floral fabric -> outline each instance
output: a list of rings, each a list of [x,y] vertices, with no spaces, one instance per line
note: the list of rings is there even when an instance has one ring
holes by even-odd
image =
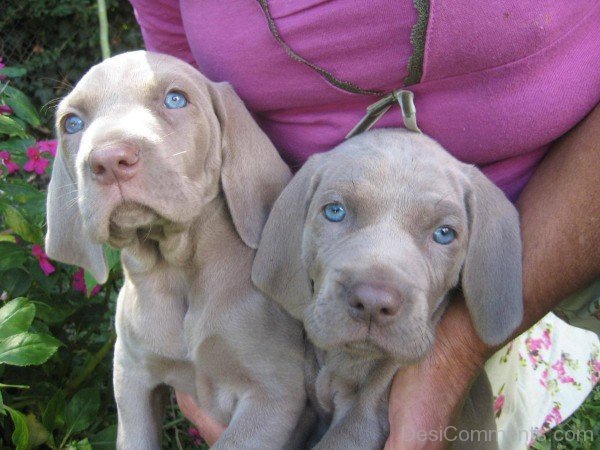
[[[500,450],[516,450],[525,449],[532,445],[536,439],[543,439],[544,433],[568,418],[581,404],[599,380],[600,366],[600,342],[596,333],[572,326],[550,313],[529,330],[496,353],[486,364],[486,371],[490,379],[495,397],[494,407],[497,421]],[[585,439],[585,435],[577,438]]]

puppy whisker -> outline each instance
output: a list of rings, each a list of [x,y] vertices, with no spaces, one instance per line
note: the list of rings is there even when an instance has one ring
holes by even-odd
[[[47,77],[43,77],[39,79],[45,81],[50,81],[56,83],[56,85],[55,86],[70,90],[74,87],[71,83],[64,79],[60,80],[53,78]]]
[[[59,186],[55,189],[63,189],[69,187],[75,186],[78,184],[74,183],[70,183],[60,186]]]
[[[76,189],[66,192],[64,192],[57,196],[57,199],[61,199],[70,195],[77,193],[79,191]]]
[[[164,135],[159,137],[158,139],[159,141],[163,141],[166,138],[176,133],[176,130],[173,131],[168,133]]]
[[[68,211],[74,207],[76,207],[78,204],[78,200],[77,198],[72,200],[65,205],[66,210]]]
[[[53,99],[52,99],[45,103],[41,108],[41,112],[45,113],[47,111],[52,108],[56,108],[58,104],[64,97],[58,97]]]
[[[187,153],[188,152],[187,150],[185,151],[179,152],[168,157],[171,158]]]

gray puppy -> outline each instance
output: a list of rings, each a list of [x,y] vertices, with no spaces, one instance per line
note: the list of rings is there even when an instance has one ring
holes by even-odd
[[[110,59],[92,68],[58,107],[56,122],[59,146],[48,194],[48,232],[45,246],[51,258],[85,267],[102,283],[108,276],[101,244],[108,243],[121,249],[125,281],[118,298],[116,326],[118,336],[114,359],[114,387],[118,409],[118,448],[123,449],[160,449],[161,421],[167,385],[191,394],[210,415],[229,426],[213,448],[218,449],[281,449],[286,445],[305,406],[301,325],[253,287],[250,277],[255,250],[272,204],[290,178],[289,170],[229,85],[210,82],[191,66],[170,56],[133,51]]]
[[[252,278],[256,285],[302,322],[315,349],[308,358],[309,396],[330,427],[318,444],[317,449],[381,449],[388,434],[387,402],[391,380],[399,367],[422,359],[433,345],[436,324],[443,313],[450,292],[460,284],[476,329],[485,342],[496,345],[506,339],[522,320],[521,243],[517,211],[501,192],[476,168],[459,162],[433,140],[423,135],[401,130],[377,130],[352,138],[328,153],[313,156],[293,179],[277,200],[266,225],[253,267]],[[492,396],[485,376],[474,385],[463,418],[463,427],[495,430],[492,412]],[[461,443],[458,448],[495,448],[495,442]]]

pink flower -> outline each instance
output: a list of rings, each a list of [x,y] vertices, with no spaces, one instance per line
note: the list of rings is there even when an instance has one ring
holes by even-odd
[[[50,153],[54,158],[56,155],[57,145],[57,141],[55,140],[43,140],[37,142],[37,147],[41,153]]]
[[[505,397],[502,393],[495,398],[494,405],[494,411],[498,417],[498,415],[499,415],[505,402]]]
[[[545,338],[540,339],[532,338],[531,336],[526,339],[525,343],[528,351],[528,356],[531,363],[534,368],[544,361],[542,355],[539,353],[544,349],[549,349],[550,342]]]
[[[72,282],[72,286],[74,290],[82,293],[85,294],[87,293],[87,289],[85,284],[84,275],[84,270],[80,269],[73,275]]]
[[[564,361],[565,360],[559,359],[551,366],[559,375],[563,375],[565,374]]]
[[[0,105],[0,114],[2,114],[9,115],[13,113],[13,109],[10,106],[6,105]]]
[[[551,367],[557,372],[558,378],[561,383],[572,383],[575,381],[573,377],[569,376],[566,374],[565,363],[565,359],[564,354],[560,359],[555,362]]]
[[[194,427],[190,427],[188,431],[189,436],[193,439],[195,445],[199,446],[203,444],[204,440],[201,435],[198,429]]]
[[[32,253],[39,263],[40,267],[46,276],[48,276],[55,271],[55,267],[51,264],[48,257],[43,249],[38,244],[32,244]]]
[[[562,421],[562,417],[560,411],[560,405],[555,402],[552,409],[547,415],[544,420],[541,431],[544,433],[554,426],[559,425]]]
[[[549,374],[547,369],[546,369],[542,372],[542,376],[540,380],[540,384],[545,388],[547,388],[547,384],[548,376]]]
[[[562,422],[562,418],[558,404],[555,403],[555,405],[552,410],[551,413],[552,416],[555,420],[557,425],[558,424],[561,422]]]
[[[72,281],[72,285],[73,289],[86,295],[87,293],[87,287],[85,283],[84,270],[80,268],[73,276]],[[91,292],[90,297],[92,297],[98,293],[101,289],[101,285],[96,285]]]
[[[547,329],[541,339],[527,338],[526,343],[528,346],[530,351],[545,349],[549,349],[551,345],[551,340]]]
[[[4,58],[0,57],[0,69],[3,69],[5,66],[4,62],[3,64],[3,59]],[[6,75],[0,75],[0,80],[4,80],[8,78],[7,77]]]
[[[546,349],[548,349],[551,347],[552,343],[551,337],[550,334],[550,329],[546,328],[543,332],[543,335],[542,340]]]
[[[535,350],[540,350],[542,347],[543,341],[540,339],[536,339],[530,338],[526,340],[526,342],[529,348],[530,352],[537,351]]]
[[[4,165],[8,170],[8,174],[11,174],[16,172],[19,170],[19,166],[11,159],[11,154],[7,151],[0,151],[0,159]]]
[[[599,381],[600,377],[600,360],[596,360],[593,356],[588,362],[589,370],[591,377],[591,381],[594,385]]]
[[[39,151],[34,147],[29,147],[26,153],[29,159],[23,167],[25,171],[30,172],[34,172],[40,175],[44,174],[49,164],[49,160],[42,158]]]

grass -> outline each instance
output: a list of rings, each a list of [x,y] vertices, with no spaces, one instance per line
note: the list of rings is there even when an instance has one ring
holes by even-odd
[[[539,438],[538,440],[531,448],[537,450],[600,450],[600,384],[597,384],[580,408],[567,420],[552,430],[546,435]]]

